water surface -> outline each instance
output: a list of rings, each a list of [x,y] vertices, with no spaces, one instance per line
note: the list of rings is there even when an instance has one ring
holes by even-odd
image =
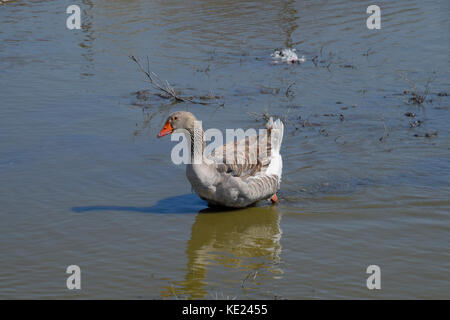
[[[367,30],[366,23],[368,1],[105,1],[80,1],[83,29],[66,30],[66,8],[72,1],[17,1],[0,5],[0,251],[0,298],[187,298],[290,299],[319,298],[450,298],[449,208],[450,180],[449,108],[450,74],[449,1],[378,1],[382,14],[382,30]],[[257,116],[265,112],[281,117],[287,122],[282,149],[284,169],[279,206],[262,205],[244,210],[213,212],[192,191],[182,168],[170,162],[171,140],[155,138],[169,112],[188,109],[203,121],[204,128],[260,128],[263,124]],[[187,96],[216,95],[209,105],[174,103],[152,95],[144,99],[135,92],[151,88],[128,55],[149,59],[151,69]],[[269,53],[279,47],[294,47],[309,60],[301,65],[272,65]],[[82,290],[67,291],[65,269],[74,263],[82,269]],[[366,266],[379,265],[382,273],[382,290],[371,291],[366,288]],[[411,101],[413,91],[427,96],[421,105]],[[415,118],[404,116],[409,111]]]

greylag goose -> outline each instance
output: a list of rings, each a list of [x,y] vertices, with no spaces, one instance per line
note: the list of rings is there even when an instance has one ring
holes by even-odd
[[[274,121],[270,118],[263,133],[247,136],[239,140],[230,142],[213,150],[211,154],[205,155],[205,138],[201,124],[191,112],[179,111],[171,114],[158,135],[159,138],[177,131],[185,133],[186,141],[190,143],[190,160],[186,166],[186,175],[195,192],[210,205],[237,208],[247,207],[261,200],[271,200],[273,204],[279,202],[276,194],[280,187],[282,168],[282,158],[280,154],[280,149],[283,136],[284,126],[280,119]]]

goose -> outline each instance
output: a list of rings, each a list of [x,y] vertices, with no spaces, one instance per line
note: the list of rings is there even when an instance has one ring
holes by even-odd
[[[210,154],[205,155],[205,140],[203,130],[197,119],[192,113],[185,111],[178,111],[171,114],[166,121],[158,136],[160,138],[176,131],[185,133],[186,141],[190,142],[190,161],[186,165],[186,175],[194,191],[211,206],[221,206],[233,208],[242,208],[252,205],[261,200],[269,200],[274,204],[278,203],[278,198],[276,194],[280,188],[282,169],[282,159],[280,150],[283,137],[284,125],[279,118],[275,122],[271,116],[265,127],[266,131],[257,135],[247,136],[242,139],[235,141],[234,140],[214,149]],[[234,157],[227,156],[233,153],[229,150],[234,150]]]

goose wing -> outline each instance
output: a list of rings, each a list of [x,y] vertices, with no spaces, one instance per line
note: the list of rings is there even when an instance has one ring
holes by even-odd
[[[252,135],[236,141],[232,141],[213,150],[210,157],[217,165],[218,171],[230,174],[237,177],[246,178],[257,175],[259,173],[264,173],[270,163],[271,155],[271,141],[270,137],[271,133],[271,128],[259,135]]]

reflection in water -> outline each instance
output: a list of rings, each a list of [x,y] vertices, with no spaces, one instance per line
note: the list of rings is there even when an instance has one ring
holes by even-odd
[[[297,15],[297,11],[293,5],[295,4],[295,0],[288,0],[282,5],[281,10],[279,15],[282,22],[281,28],[286,35],[285,47],[292,48],[293,44],[292,35],[298,27],[297,21],[299,18]]]
[[[191,237],[187,244],[186,253],[188,258],[186,275],[184,281],[174,281],[173,286],[165,287],[161,295],[165,297],[174,295],[197,299],[205,297],[208,293],[206,277],[209,273],[217,273],[212,269],[222,267],[247,271],[246,273],[257,271],[258,279],[275,274],[282,274],[283,272],[280,267],[280,256],[281,248],[280,241],[282,232],[280,226],[280,216],[275,207],[255,207],[247,209],[218,213],[211,212],[211,208],[203,211],[206,213],[199,213],[192,227]],[[236,287],[241,287],[241,279],[236,279]]]
[[[83,40],[79,45],[81,48],[86,49],[86,52],[81,55],[86,59],[87,63],[84,67],[89,72],[83,72],[82,75],[85,76],[92,76],[94,67],[94,59],[93,44],[95,39],[94,35],[93,24],[93,15],[92,13],[94,5],[92,1],[88,0],[83,0],[83,4],[88,8],[84,9],[82,15],[83,19],[82,24],[82,30],[85,36]]]

